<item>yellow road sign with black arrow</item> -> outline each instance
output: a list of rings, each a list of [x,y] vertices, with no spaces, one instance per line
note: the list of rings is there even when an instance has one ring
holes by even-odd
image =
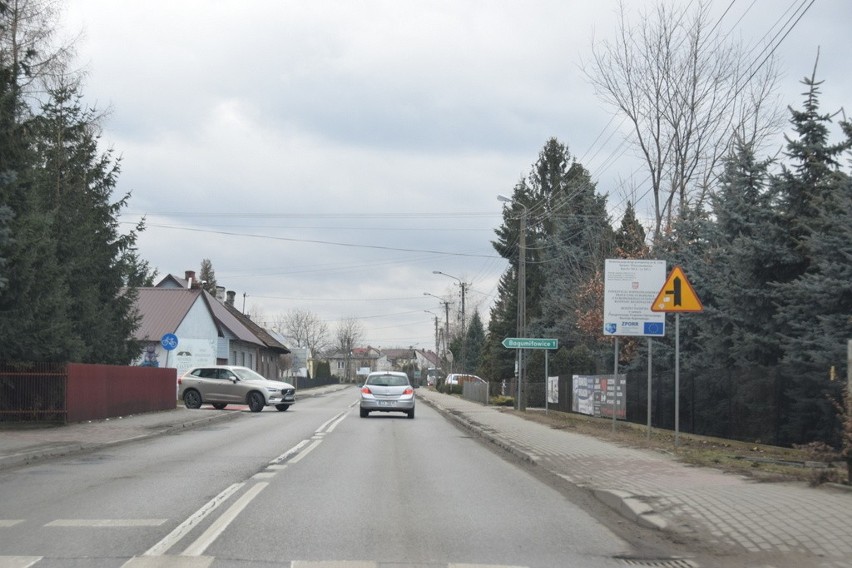
[[[703,307],[700,300],[680,267],[675,266],[651,306],[651,310],[655,312],[703,312]]]

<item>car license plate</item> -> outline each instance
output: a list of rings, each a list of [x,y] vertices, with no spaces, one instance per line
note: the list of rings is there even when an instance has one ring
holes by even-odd
[[[395,406],[395,401],[379,401],[379,405],[382,406]]]

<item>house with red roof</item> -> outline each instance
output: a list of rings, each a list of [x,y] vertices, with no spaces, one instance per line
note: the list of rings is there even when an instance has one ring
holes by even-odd
[[[187,271],[184,279],[169,274],[155,286],[138,288],[137,309],[142,319],[134,337],[143,342],[144,348],[135,364],[142,365],[175,368],[179,376],[191,368],[202,365],[225,364],[246,366],[271,379],[282,379],[288,363],[284,356],[290,352],[288,348],[234,307],[233,303],[234,293],[230,291],[225,298],[214,296],[202,289],[193,272]],[[177,338],[176,344],[162,340],[170,333]]]

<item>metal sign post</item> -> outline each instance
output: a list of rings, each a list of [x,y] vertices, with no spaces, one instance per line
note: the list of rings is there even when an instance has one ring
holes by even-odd
[[[675,447],[679,447],[679,418],[680,414],[679,391],[680,378],[679,371],[680,367],[679,362],[680,358],[679,347],[679,324],[681,312],[702,312],[704,307],[680,266],[675,266],[665,283],[660,290],[651,306],[651,310],[657,312],[672,312],[676,314],[675,339]]]

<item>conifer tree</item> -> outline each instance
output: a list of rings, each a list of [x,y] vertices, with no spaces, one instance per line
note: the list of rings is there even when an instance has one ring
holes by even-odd
[[[478,370],[485,340],[485,330],[480,316],[478,310],[475,310],[466,329],[465,346],[465,360],[462,368],[474,372]]]
[[[774,289],[774,299],[778,307],[775,317],[777,340],[783,349],[784,375],[788,385],[785,389],[788,417],[784,425],[785,441],[801,443],[816,440],[837,442],[833,400],[840,398],[840,385],[830,382],[831,366],[844,368],[846,342],[852,333],[850,320],[850,260],[852,253],[849,228],[850,178],[840,167],[843,156],[852,146],[848,125],[843,125],[847,136],[839,143],[829,144],[830,115],[819,111],[819,83],[813,76],[803,81],[807,89],[802,111],[791,110],[791,122],[796,136],[788,138],[786,157],[792,165],[784,168],[774,184],[779,214],[779,226],[785,229],[786,262],[777,267]]]

